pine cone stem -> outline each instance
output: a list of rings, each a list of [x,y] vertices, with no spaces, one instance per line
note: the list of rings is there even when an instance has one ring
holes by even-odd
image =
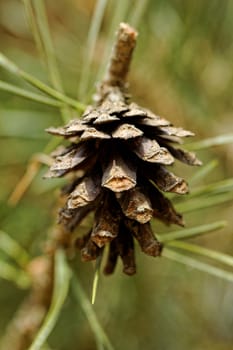
[[[94,101],[97,105],[101,105],[105,100],[111,103],[118,102],[125,103],[129,97],[127,93],[127,86],[126,81],[129,68],[132,59],[132,55],[136,44],[137,35],[137,31],[129,25],[121,22],[116,36],[116,40],[112,50],[112,52],[104,79],[102,81],[97,87],[97,92],[93,97]]]
[[[118,87],[124,86],[127,75],[131,61],[134,48],[136,44],[137,34],[136,30],[125,23],[121,23],[118,31],[116,41],[112,53],[110,60],[104,80],[104,83],[113,86],[120,86]]]

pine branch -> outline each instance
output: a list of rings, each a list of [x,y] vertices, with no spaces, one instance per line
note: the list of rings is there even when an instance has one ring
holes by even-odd
[[[0,348],[2,350],[10,349],[19,350],[26,350],[31,343],[46,314],[51,301],[53,278],[53,258],[46,256],[42,256],[36,258],[31,261],[28,267],[28,270],[31,277],[32,286],[29,294],[19,308],[8,327],[1,341]]]

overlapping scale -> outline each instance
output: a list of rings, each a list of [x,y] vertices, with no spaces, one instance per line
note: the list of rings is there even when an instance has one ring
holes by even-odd
[[[119,256],[121,258],[124,272],[129,275],[135,274],[136,270],[134,251],[134,238],[143,252],[154,257],[160,255],[162,246],[153,234],[150,222],[153,217],[167,224],[173,224],[184,225],[182,215],[176,212],[170,200],[164,197],[163,192],[172,192],[178,194],[188,194],[188,186],[185,180],[177,176],[165,167],[174,164],[175,158],[189,165],[201,165],[195,154],[173,146],[177,143],[181,143],[182,139],[194,135],[192,132],[173,126],[169,121],[154,114],[149,110],[141,107],[134,103],[128,103],[122,99],[116,100],[110,96],[96,106],[88,106],[81,119],[73,119],[64,127],[46,129],[49,133],[73,140],[72,144],[68,147],[60,147],[52,155],[54,161],[46,177],[57,177],[62,176],[70,172],[74,174],[72,182],[63,192],[67,197],[66,205],[60,212],[60,221],[68,232],[73,232],[90,213],[94,213],[94,222],[87,234],[76,239],[76,245],[81,251],[82,260],[87,261],[95,260],[102,252],[105,246],[109,244],[109,252],[106,263],[105,274],[113,273]],[[84,176],[78,177],[77,170],[82,170]]]

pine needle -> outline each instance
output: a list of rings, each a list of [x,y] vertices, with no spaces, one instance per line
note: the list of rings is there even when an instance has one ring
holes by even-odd
[[[0,249],[5,252],[4,253],[10,257],[15,260],[15,261],[19,266],[24,268],[30,260],[30,256],[29,255],[23,247],[7,233],[1,230],[0,231]]]
[[[233,179],[231,178],[229,179],[227,179],[213,183],[208,184],[194,189],[192,191],[189,195],[188,197],[189,199],[194,197],[206,195],[214,195],[223,193],[227,193],[231,191],[233,191]]]
[[[196,198],[188,200],[184,202],[176,204],[176,209],[181,212],[183,213],[192,212],[203,209],[222,204],[233,201],[233,194],[232,192],[228,193],[221,194],[214,196],[209,196],[205,198],[205,197],[200,200],[200,198]]]
[[[124,2],[118,1],[113,1],[111,6],[112,12],[112,17],[111,22],[109,25],[107,37],[105,46],[101,61],[103,62],[99,66],[99,67],[98,71],[96,75],[96,81],[99,81],[103,75],[105,70],[106,70],[106,63],[111,51],[112,45],[113,36],[120,22],[124,22],[125,20],[126,14],[129,7],[129,0],[125,0]]]
[[[91,301],[92,305],[94,305],[96,298],[96,296],[98,285],[100,274],[100,270],[102,258],[102,255],[99,255],[96,260],[95,266],[95,270],[94,275],[92,288]]]
[[[128,20],[131,25],[137,28],[144,13],[148,5],[149,1],[150,0],[140,0],[134,7],[130,17],[129,20]]]
[[[194,175],[193,175],[189,181],[189,184],[192,185],[199,182],[209,175],[219,164],[219,161],[216,159],[214,159],[196,171]]]
[[[44,4],[44,0],[34,0],[34,5],[36,13],[36,18],[38,25],[38,30],[42,45],[44,55],[48,71],[52,85],[58,92],[64,93],[64,91],[55,55],[55,51],[51,37],[45,8]],[[64,122],[66,122],[71,118],[71,114],[67,106],[64,106],[61,110],[62,117]],[[37,40],[37,37],[34,39]]]
[[[217,262],[224,264],[228,266],[233,267],[233,257],[227,254],[226,254],[219,252],[203,247],[193,244],[185,242],[179,241],[171,241],[167,243],[168,246],[177,248],[196,254],[209,258]]]
[[[195,150],[195,151],[208,148],[215,146],[224,145],[226,144],[233,143],[233,134],[223,134],[225,135],[220,135],[215,137],[206,139],[199,141],[186,144],[186,148],[189,150]]]
[[[38,79],[37,78],[21,69],[14,63],[1,53],[0,54],[0,66],[7,70],[9,72],[29,83],[31,85],[50,96],[51,96],[57,100],[81,112],[83,112],[86,107],[85,105],[69,97],[54,89],[42,82]]]
[[[8,205],[13,206],[17,205],[19,201],[22,197],[37,174],[41,166],[41,165],[38,161],[34,160],[34,161],[29,162],[29,164],[26,170],[26,171],[20,180],[17,184],[14,190],[10,196],[8,200]]]
[[[200,261],[177,252],[171,249],[165,247],[162,252],[162,256],[172,260],[180,263],[185,264],[185,265],[198,270],[223,279],[229,282],[233,282],[233,273],[225,271],[221,269]]]
[[[60,108],[62,105],[62,103],[53,99],[46,97],[43,96],[27,90],[15,86],[0,80],[0,90],[5,91],[23,98],[49,106]]]
[[[22,0],[24,5],[27,19],[35,41],[39,53],[43,60],[45,60],[45,56],[43,48],[43,46],[40,34],[37,23],[35,18],[34,11],[31,0]]]
[[[29,163],[24,174],[20,180],[17,184],[14,190],[11,194],[8,200],[8,204],[11,206],[16,206],[19,202],[31,184],[34,179],[37,175],[40,169],[42,164],[39,159],[38,159],[34,157],[29,161]],[[61,143],[61,139],[57,137],[53,137],[45,147],[43,151],[45,154],[50,152],[57,146]]]
[[[175,230],[177,231],[162,234],[158,235],[160,241],[164,243],[175,240],[181,239],[185,239],[209,233],[220,229],[226,227],[227,223],[226,221],[219,221],[213,223],[194,227],[180,230]]]
[[[78,280],[76,276],[73,275],[73,281],[72,285],[74,294],[74,296],[82,308],[86,316],[92,330],[95,336],[97,344],[100,348],[105,348],[108,350],[114,350],[114,349],[109,339],[104,330],[99,322],[91,304],[88,297],[87,297]]]
[[[21,269],[17,268],[11,264],[8,263],[2,260],[0,262],[0,278],[2,278],[8,281],[15,283],[17,286],[18,287],[22,289],[28,289],[30,285],[30,279],[28,275]]]
[[[28,350],[39,350],[43,345],[54,328],[56,324],[60,314],[63,305],[68,294],[70,278],[71,274],[68,266],[66,262],[66,258],[65,254],[63,250],[57,250],[55,257],[55,272],[53,292],[52,300],[50,308],[46,317],[44,321],[33,342]]]
[[[103,18],[105,11],[106,6],[107,4],[107,0],[98,0],[96,6],[93,17],[91,23],[87,38],[86,49],[84,52],[83,62],[80,80],[79,86],[78,93],[79,98],[83,100],[87,92],[88,84],[89,86],[91,64],[94,56],[94,52],[98,35],[99,35],[100,28]]]

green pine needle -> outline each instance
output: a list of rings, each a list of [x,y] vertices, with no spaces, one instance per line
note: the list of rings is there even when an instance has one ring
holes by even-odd
[[[38,27],[38,32],[40,36],[44,53],[45,58],[52,85],[59,91],[63,93],[64,92],[58,67],[53,44],[49,28],[44,2],[43,0],[36,0],[35,2],[34,0],[34,5]]]
[[[44,4],[44,0],[38,0],[33,3],[35,8],[38,31],[41,40],[44,56],[46,63],[52,86],[59,92],[64,93],[64,91],[60,74],[58,67],[56,58],[55,51],[50,33],[48,21]],[[69,109],[66,105],[61,108],[61,112],[64,123],[71,119],[71,114]],[[37,41],[37,37],[35,37],[35,41]],[[33,22],[33,17],[32,20]]]
[[[149,3],[149,0],[142,0],[135,5],[137,6],[134,6],[132,12],[131,10],[131,15],[128,21],[129,21],[130,24],[135,27],[139,27],[138,26],[143,15]]]
[[[191,151],[192,150],[196,151],[199,150],[209,148],[215,146],[223,145],[231,143],[233,143],[233,134],[223,134],[225,135],[221,135],[214,137],[210,138],[199,141],[186,144],[186,148]]]
[[[225,280],[229,282],[233,282],[233,273],[226,271],[195,259],[185,255],[177,252],[169,248],[165,247],[162,252],[162,256],[172,260],[180,263],[185,264],[185,265],[198,270],[220,278]]]
[[[219,252],[203,247],[185,242],[179,241],[171,241],[166,244],[170,247],[178,248],[192,253],[204,256],[213,260],[220,263],[224,264],[228,266],[233,267],[233,257],[227,254],[226,254]]]
[[[84,99],[85,95],[86,95],[89,82],[90,78],[90,74],[91,72],[90,70],[92,61],[94,56],[95,48],[98,36],[105,11],[106,6],[107,4],[107,0],[97,0],[96,5],[93,17],[91,21],[90,27],[87,38],[86,46],[86,50],[84,50],[83,65],[81,73],[80,81],[79,85],[78,94],[79,98]]]
[[[49,98],[42,95],[37,94],[33,92],[20,88],[0,80],[0,90],[8,92],[14,95],[16,95],[24,98],[28,100],[29,100],[50,106],[59,108],[62,106],[62,102],[57,101],[54,99]]]
[[[24,267],[27,265],[30,260],[30,256],[29,255],[19,243],[11,237],[5,232],[1,230],[0,231],[0,249],[7,255],[13,259],[19,266]]]
[[[96,298],[97,289],[100,275],[100,270],[102,258],[102,255],[99,255],[96,260],[95,269],[95,271],[93,281],[92,292],[91,297],[91,301],[92,305],[94,305]]]
[[[17,268],[11,264],[8,263],[2,260],[0,262],[0,278],[2,278],[8,281],[15,283],[17,287],[21,288],[22,289],[28,289],[30,286],[30,279],[27,273],[25,272],[21,269]]]
[[[106,63],[110,54],[112,47],[113,38],[116,30],[117,29],[120,22],[124,22],[125,20],[126,14],[130,5],[128,0],[123,1],[125,2],[117,1],[117,2],[113,0],[111,5],[113,9],[113,16],[110,21],[105,45],[101,60],[102,62],[103,63],[99,65],[99,68],[96,74],[95,81],[100,81],[106,69]]]
[[[209,233],[220,229],[226,227],[227,223],[226,221],[219,221],[213,223],[194,227],[180,230],[178,230],[171,232],[158,235],[160,241],[164,243],[175,240],[181,239],[185,239]]]
[[[199,196],[208,195],[214,195],[224,193],[228,193],[232,191],[233,191],[233,179],[231,178],[229,179],[227,179],[206,185],[193,189],[191,193],[189,194],[188,198],[191,198]]]
[[[181,212],[183,213],[194,212],[194,211],[203,209],[222,204],[233,201],[233,192],[229,192],[221,194],[214,196],[209,196],[199,199],[201,198],[196,198],[188,200],[184,201],[181,203],[176,204],[176,209]]]
[[[28,350],[39,350],[43,345],[54,328],[56,324],[60,314],[62,308],[68,293],[70,280],[71,275],[70,270],[66,262],[66,258],[65,254],[63,250],[57,250],[55,257],[55,272],[53,292],[52,300],[50,308],[44,321],[41,327],[33,341],[33,342]]]
[[[72,287],[73,287],[74,296],[81,307],[86,316],[92,330],[95,336],[97,345],[100,349],[114,350],[114,349],[109,339],[97,318],[97,317],[89,300],[81,286],[76,276],[73,275]]]
[[[30,29],[32,32],[34,39],[36,43],[37,48],[41,57],[45,60],[45,54],[43,48],[43,46],[39,30],[36,19],[35,18],[34,9],[32,4],[32,0],[22,0],[25,8],[26,15],[29,25]]]
[[[219,161],[216,159],[215,159],[204,165],[197,170],[196,171],[189,181],[189,184],[192,185],[199,182],[205,178],[208,175],[219,165]]]
[[[54,89],[42,82],[38,79],[37,78],[21,69],[14,63],[1,53],[0,54],[0,66],[5,69],[9,72],[29,83],[31,85],[50,96],[63,103],[81,112],[83,112],[86,107],[85,105],[73,99]]]

